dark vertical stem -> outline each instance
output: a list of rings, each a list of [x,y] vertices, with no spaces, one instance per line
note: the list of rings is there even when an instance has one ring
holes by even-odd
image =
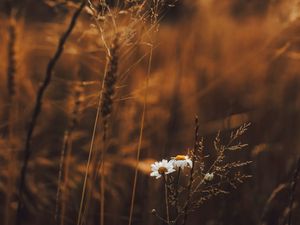
[[[101,201],[100,208],[100,225],[104,225],[105,195],[105,181],[104,177],[105,171],[105,161],[106,143],[107,139],[108,119],[112,112],[113,100],[113,96],[115,93],[115,86],[117,79],[118,72],[119,56],[118,54],[120,46],[120,34],[116,32],[113,42],[112,46],[109,53],[110,53],[108,61],[109,63],[109,69],[104,79],[104,89],[102,93],[103,97],[101,107],[101,114],[103,121],[103,135],[102,139],[103,143],[103,149],[101,153],[101,161],[102,165],[100,169],[101,180],[100,187]]]
[[[178,204],[179,188],[179,183],[181,171],[181,170],[180,166],[177,173],[176,183],[175,190],[175,204],[176,216],[178,216],[179,212],[178,208]]]
[[[109,118],[112,112],[113,100],[113,96],[115,92],[115,85],[117,80],[118,64],[119,60],[118,51],[120,47],[119,39],[121,34],[116,33],[112,45],[109,50],[106,64],[105,68],[103,81],[101,87],[101,91],[99,96],[96,116],[94,125],[92,138],[90,146],[89,155],[87,165],[82,192],[81,201],[77,221],[77,225],[83,224],[85,216],[87,212],[87,207],[89,204],[94,187],[93,185],[98,177],[100,170],[100,175],[104,174],[104,167],[103,165],[105,157],[107,133]],[[101,115],[103,128],[102,138],[103,148],[101,152],[100,159],[97,154],[92,160],[92,155],[97,126],[100,115]],[[100,182],[101,196],[100,211],[104,211],[104,191],[101,190],[105,188],[104,178],[100,177]],[[91,186],[89,190],[87,190],[87,184],[89,176],[88,172],[91,164],[93,166],[91,170],[92,174]],[[100,224],[104,222],[104,213],[99,213],[102,215],[100,219]],[[82,206],[85,201],[85,208]]]
[[[16,68],[15,53],[16,35],[16,30],[15,26],[13,22],[10,22],[10,24],[8,28],[9,35],[8,52],[8,59],[7,78],[7,86],[10,100],[12,99],[15,93],[15,78]]]
[[[60,223],[59,216],[61,210],[60,206],[61,198],[61,193],[63,192],[62,183],[65,161],[66,150],[68,145],[69,132],[67,131],[65,131],[62,148],[61,152],[59,168],[58,181],[56,196],[55,213],[55,218],[54,216],[57,225],[61,224]]]
[[[57,206],[58,210],[57,212],[60,217],[60,225],[64,225],[65,220],[66,204],[68,193],[68,184],[69,170],[72,147],[73,135],[73,133],[77,126],[79,118],[81,102],[81,98],[83,90],[83,87],[82,82],[75,92],[74,101],[75,99],[75,104],[72,112],[72,116],[70,124],[68,128],[65,133],[64,143],[63,144],[61,159],[63,168],[61,170],[62,175],[60,179],[58,181],[58,188],[62,188],[57,190],[62,192],[59,196],[57,200],[62,204],[58,205]],[[57,218],[57,224],[58,222],[58,216]]]
[[[188,215],[188,210],[189,204],[191,197],[191,193],[192,185],[194,180],[193,175],[194,177],[195,159],[195,153],[197,150],[199,146],[199,124],[198,117],[196,117],[195,120],[195,138],[194,147],[192,151],[191,158],[192,156],[192,167],[190,171],[190,178],[188,186],[188,193],[187,200],[186,204],[184,208],[184,212],[183,225],[186,225],[186,223]]]
[[[6,121],[7,119],[7,125],[4,129],[5,137],[7,134],[7,138],[10,148],[11,148],[8,154],[10,159],[8,163],[8,169],[11,170],[15,165],[15,156],[13,151],[13,147],[12,143],[14,134],[13,135],[14,127],[13,120],[14,122],[15,105],[13,104],[14,100],[15,92],[15,85],[16,63],[15,51],[16,45],[16,31],[15,22],[13,18],[11,18],[8,30],[9,39],[8,44],[8,52],[7,56],[8,60],[7,73],[7,85],[8,97],[7,116]],[[5,216],[4,225],[8,225],[11,216],[10,209],[10,203],[12,195],[12,188],[15,184],[15,176],[11,176],[8,180],[6,198],[5,209]]]
[[[168,196],[168,190],[167,183],[167,179],[165,174],[163,174],[164,186],[165,194],[165,198],[166,214],[166,223],[169,225],[170,223],[170,216],[169,211]]]
[[[46,90],[49,85],[51,81],[53,70],[63,51],[65,43],[67,40],[76,24],[77,20],[87,1],[83,0],[79,8],[75,12],[72,17],[71,21],[65,33],[61,37],[59,41],[58,46],[54,55],[50,60],[47,67],[45,77],[43,82],[38,91],[32,116],[27,133],[24,150],[24,157],[22,166],[21,170],[20,179],[18,199],[18,205],[16,219],[16,225],[20,225],[22,220],[23,202],[23,193],[25,186],[26,176],[28,164],[31,154],[31,146],[32,136],[36,126],[38,117],[40,115],[42,104],[42,100]]]
[[[141,150],[143,137],[144,132],[144,128],[146,115],[148,98],[148,90],[149,82],[151,71],[152,61],[153,51],[153,47],[151,46],[150,50],[150,54],[149,56],[147,72],[146,81],[146,86],[143,98],[143,109],[140,124],[140,128],[138,144],[136,158],[136,162],[134,176],[131,199],[129,216],[128,225],[131,225],[133,216],[135,199],[136,195],[137,182],[138,176],[138,167],[140,159]],[[146,198],[148,197],[147,195]]]
[[[289,207],[288,214],[288,225],[292,225],[292,213],[295,194],[295,192],[297,184],[298,178],[300,171],[300,158],[299,156],[297,163],[296,168],[294,172],[293,179],[291,183],[291,187],[289,200],[289,204],[288,209]]]

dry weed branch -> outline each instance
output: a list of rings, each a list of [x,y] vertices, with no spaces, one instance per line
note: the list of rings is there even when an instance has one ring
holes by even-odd
[[[235,189],[242,183],[251,176],[243,174],[239,169],[250,164],[250,161],[241,162],[240,160],[229,162],[226,153],[233,150],[240,150],[247,145],[239,142],[235,143],[239,138],[246,131],[250,124],[245,124],[235,131],[231,133],[229,141],[224,145],[221,140],[220,131],[217,135],[214,141],[214,146],[216,153],[216,157],[209,167],[208,164],[210,163],[206,160],[212,156],[204,156],[204,148],[203,139],[200,139],[198,133],[199,127],[197,118],[196,117],[195,136],[195,140],[194,147],[189,156],[185,155],[177,155],[176,157],[172,157],[170,161],[164,160],[151,165],[153,172],[149,175],[159,178],[167,172],[171,174],[168,175],[168,201],[169,205],[175,208],[176,215],[170,219],[161,217],[154,211],[156,216],[161,220],[167,224],[176,224],[180,222],[185,225],[189,214],[197,210],[208,200],[215,196],[229,193],[228,186]],[[169,168],[169,163],[173,164],[173,168]],[[173,174],[176,170],[172,170],[177,168],[177,173]],[[180,174],[183,174],[181,178],[179,178]]]
[[[68,181],[71,152],[72,140],[73,132],[75,129],[78,122],[78,118],[81,104],[82,94],[82,84],[79,84],[75,89],[74,100],[74,104],[73,109],[71,115],[71,119],[68,127],[64,134],[63,143],[61,153],[59,171],[57,190],[56,198],[55,217],[57,224],[63,225],[64,223],[66,207],[67,191],[67,185]]]

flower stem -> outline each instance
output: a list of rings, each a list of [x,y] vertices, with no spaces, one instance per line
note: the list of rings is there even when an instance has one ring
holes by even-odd
[[[175,207],[176,213],[178,216],[179,212],[178,207],[178,203],[179,187],[179,181],[181,172],[181,168],[179,167],[177,175],[175,190]]]
[[[189,202],[190,204],[191,197],[194,192],[192,190],[192,185],[194,181],[194,176],[195,158],[195,154],[199,146],[199,124],[198,117],[196,117],[195,120],[195,140],[194,147],[192,151],[192,167],[190,171],[190,178],[188,186],[188,191],[186,204],[184,208],[184,216],[183,220],[182,225],[186,225],[188,214]]]
[[[165,191],[165,196],[166,212],[166,220],[167,224],[170,224],[169,207],[168,204],[168,196],[167,181],[166,176],[167,175],[163,174],[164,181]]]

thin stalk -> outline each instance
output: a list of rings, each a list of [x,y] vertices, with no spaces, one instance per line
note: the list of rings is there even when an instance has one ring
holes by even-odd
[[[167,181],[166,176],[164,173],[163,175],[164,182],[165,196],[166,212],[166,220],[167,224],[170,224],[170,218],[169,211],[168,196],[168,192]]]
[[[61,195],[63,187],[62,188],[62,183],[64,168],[66,151],[68,139],[69,133],[67,130],[64,135],[63,143],[61,152],[59,168],[58,181],[56,196],[55,213],[55,220],[57,225],[61,224],[60,223],[59,217],[60,207]]]
[[[100,171],[101,178],[100,183],[100,196],[101,200],[100,207],[100,224],[104,225],[104,209],[105,187],[105,183],[104,176],[105,170],[104,165],[106,146],[105,142],[106,142],[108,119],[112,112],[113,95],[115,92],[115,85],[117,77],[118,62],[119,60],[118,55],[118,51],[120,47],[119,39],[120,35],[119,33],[116,33],[111,47],[107,49],[107,59],[104,73],[104,77],[102,83],[101,90],[98,101],[96,120],[101,116],[102,119],[103,133],[102,139],[103,147],[99,161],[96,154],[95,160],[91,163],[90,155],[88,165],[93,164],[94,166],[92,170],[93,177],[92,178],[92,184],[86,198],[86,202],[90,201],[91,196],[93,189],[93,185]],[[81,202],[80,207],[79,217],[84,218],[87,208],[87,203],[86,204],[83,210],[83,202],[85,198],[85,190],[83,190]],[[93,146],[97,124],[95,120],[95,124],[90,149],[90,153],[92,152]],[[83,189],[86,189],[87,172],[86,175]],[[84,223],[84,219],[79,219],[78,221],[79,225]],[[103,42],[105,42],[103,35],[102,37]],[[98,28],[101,29],[101,27]]]
[[[291,183],[290,197],[288,209],[288,220],[287,224],[290,225],[292,225],[292,213],[295,194],[296,186],[297,186],[298,178],[300,171],[300,158],[299,156],[297,163],[296,168],[294,172],[293,179]]]
[[[103,96],[102,94],[104,83],[105,77],[107,73],[105,68],[104,78],[101,86],[101,92],[99,96],[97,108],[97,110],[94,123],[92,136],[90,145],[88,158],[87,163],[85,170],[85,174],[83,186],[82,190],[81,197],[80,205],[78,213],[77,225],[81,225],[83,222],[83,217],[82,217],[85,212],[84,211],[83,206],[85,198],[85,195],[87,187],[87,183],[89,175],[89,171],[91,163],[94,147],[94,143],[96,134],[96,131],[98,126],[98,122],[100,114],[101,104]]]
[[[64,172],[63,177],[61,198],[60,221],[60,225],[64,225],[65,219],[66,208],[66,204],[68,193],[68,187],[69,169],[70,161],[72,146],[72,132],[69,132],[67,137],[65,138],[67,139],[65,148],[66,150],[65,162],[64,167]]]
[[[120,46],[120,34],[115,32],[115,37],[111,46],[108,53],[109,53],[107,61],[109,68],[107,72],[107,76],[105,77],[104,82],[103,97],[101,105],[101,114],[103,121],[103,135],[102,139],[103,145],[103,149],[101,152],[100,177],[101,175],[100,186],[100,193],[101,197],[100,210],[100,225],[104,225],[104,221],[105,193],[105,154],[106,150],[107,132],[109,118],[112,112],[113,100],[113,96],[115,92],[115,85],[117,80],[118,64],[119,60],[118,53]]]
[[[179,183],[181,171],[181,168],[179,167],[176,180],[175,193],[175,208],[177,216],[179,214],[178,205],[178,201],[179,189],[178,191],[179,187]]]
[[[136,190],[137,179],[138,173],[138,167],[140,158],[140,154],[142,143],[143,133],[144,129],[145,117],[147,106],[148,92],[149,80],[151,71],[152,59],[153,51],[153,47],[151,46],[149,58],[147,74],[146,81],[146,85],[144,95],[143,111],[141,121],[140,132],[138,146],[136,158],[135,172],[134,177],[133,187],[132,192],[132,196],[131,201],[129,218],[128,225],[131,225],[132,223],[132,218],[134,209],[134,205]]]
[[[10,24],[8,28],[9,37],[8,50],[8,59],[7,78],[7,86],[10,102],[13,97],[14,97],[15,93],[15,85],[16,65],[16,55],[15,51],[16,45],[16,32],[15,21],[12,19],[11,18]]]
[[[190,200],[193,192],[192,191],[192,186],[194,179],[193,174],[194,176],[195,160],[195,153],[199,146],[199,128],[198,119],[196,116],[195,123],[195,141],[193,150],[192,155],[192,165],[193,165],[190,171],[190,178],[188,186],[188,193],[187,200],[186,204],[184,208],[184,212],[183,225],[186,225],[186,223],[188,215],[188,209]]]
[[[88,159],[86,167],[84,180],[81,197],[80,205],[78,214],[77,225],[80,225],[84,223],[83,218],[86,212],[86,207],[85,205],[85,209],[83,205],[86,198],[88,202],[89,201],[91,193],[88,193],[87,199],[86,196],[87,182],[88,180],[90,167],[92,163],[92,160],[93,150],[97,127],[98,127],[98,121],[101,115],[103,119],[104,117],[103,124],[103,140],[105,140],[106,134],[106,126],[105,128],[107,118],[103,115],[104,105],[103,101],[104,103],[105,97],[107,100],[107,96],[104,96],[104,92],[106,91],[107,79],[110,73],[109,67],[110,65],[110,57],[111,55],[110,50],[109,48],[107,53],[108,55],[109,56],[105,66],[104,76],[102,82],[100,92],[98,99],[97,110],[94,124],[92,136],[90,144],[89,153]],[[98,168],[100,168],[102,172],[101,166],[103,162],[101,159],[99,163],[95,162],[96,164],[96,171],[95,177],[96,179]],[[104,148],[103,150],[100,157],[104,159]],[[107,113],[107,111],[104,112]],[[104,184],[99,184],[102,185]],[[91,189],[90,192],[92,191]],[[101,205],[100,208],[102,207]]]
[[[76,90],[75,97],[75,102],[74,109],[73,109],[71,122],[69,126],[65,132],[61,153],[60,166],[58,180],[58,184],[56,200],[55,218],[57,223],[57,225],[64,225],[64,221],[66,208],[66,206],[67,186],[69,173],[69,169],[70,161],[72,146],[72,140],[73,132],[76,127],[78,120],[78,115],[81,102],[80,101],[81,94],[81,90],[79,87],[77,92]]]
[[[101,194],[100,201],[100,225],[104,225],[104,219],[105,219],[104,215],[105,205],[105,172],[105,161],[106,139],[106,129],[104,129],[103,134],[103,149],[101,153],[101,164],[102,164],[100,168],[101,171],[100,172],[101,177],[100,184],[100,196]]]
[[[16,52],[15,54],[16,46],[16,34],[15,19],[11,18],[8,29],[9,38],[8,47],[8,52],[7,59],[8,57],[7,78],[7,87],[9,96],[8,97],[8,101],[7,114],[8,118],[7,131],[8,142],[10,147],[9,152],[8,171],[13,171],[15,167],[15,155],[13,151],[14,145],[13,147],[14,127],[14,118],[16,110],[15,109],[14,99],[15,97],[15,86],[16,64]],[[4,212],[5,210],[4,216],[5,214],[4,224],[7,225],[10,223],[11,214],[10,209],[10,204],[15,184],[15,178],[16,177],[12,176],[8,178],[7,191],[5,199],[5,207]]]
[[[23,193],[25,186],[27,171],[28,164],[31,154],[31,150],[32,136],[37,124],[37,120],[40,114],[42,106],[42,101],[46,90],[51,82],[53,71],[63,51],[66,42],[76,24],[78,18],[81,12],[85,6],[87,1],[83,0],[79,8],[75,12],[72,17],[71,21],[65,33],[61,37],[58,44],[56,51],[54,55],[50,60],[47,67],[45,77],[43,82],[38,91],[32,116],[27,133],[24,150],[24,157],[21,170],[20,179],[18,198],[18,204],[16,218],[16,225],[21,225],[22,221],[22,216],[24,204],[23,199]]]
[[[280,193],[288,187],[288,184],[281,184],[279,185],[274,189],[266,202],[265,206],[264,206],[262,214],[260,218],[260,222],[258,224],[262,225],[265,224],[264,221],[266,217],[266,215],[271,205],[272,201],[276,198],[279,193]]]
[[[66,202],[68,194],[68,185],[69,171],[71,154],[72,148],[73,136],[73,132],[75,129],[78,123],[78,118],[80,111],[81,104],[81,100],[83,88],[83,83],[80,83],[78,87],[76,87],[76,89],[74,97],[74,108],[73,108],[71,117],[70,124],[65,133],[65,136],[62,151],[63,158],[62,161],[63,161],[62,166],[63,166],[62,171],[62,176],[60,180],[59,178],[59,182],[58,187],[61,187],[61,195],[59,199],[60,203],[58,206],[60,210],[60,225],[64,225],[65,214],[66,210]],[[57,222],[58,224],[58,219]]]
[[[102,83],[101,90],[98,101],[97,112],[93,132],[90,148],[90,150],[85,177],[81,200],[77,225],[83,224],[82,216],[85,214],[86,206],[83,210],[83,202],[85,198],[86,186],[88,176],[88,172],[91,162],[91,157],[93,150],[93,145],[98,122],[100,115],[103,120],[103,135],[102,139],[103,143],[103,149],[101,153],[101,157],[100,162],[95,162],[94,172],[95,170],[94,180],[96,178],[100,169],[100,175],[104,175],[104,167],[103,165],[104,161],[105,149],[106,149],[105,145],[107,133],[107,128],[108,118],[112,111],[112,96],[114,93],[115,84],[117,76],[118,60],[117,52],[119,48],[119,35],[117,32],[112,47],[108,49],[108,55],[104,73],[104,77]],[[101,178],[100,185],[101,202],[100,206],[101,216],[100,220],[102,225],[104,224],[104,190],[105,186],[104,179]],[[88,192],[87,201],[89,201],[91,193]],[[93,190],[91,188],[90,192]]]

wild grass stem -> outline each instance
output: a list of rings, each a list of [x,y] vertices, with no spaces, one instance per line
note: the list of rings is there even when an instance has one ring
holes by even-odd
[[[29,125],[26,137],[25,145],[24,150],[24,156],[20,176],[20,181],[18,193],[18,202],[16,218],[16,225],[21,225],[22,222],[24,202],[23,201],[23,193],[25,186],[27,171],[28,163],[30,159],[31,153],[32,136],[37,124],[37,120],[41,112],[42,105],[42,101],[45,93],[51,81],[52,77],[53,71],[60,57],[63,52],[64,46],[73,29],[75,26],[81,12],[86,4],[87,0],[83,0],[80,6],[74,13],[71,19],[71,21],[67,28],[66,32],[62,35],[59,41],[56,51],[54,55],[50,60],[47,67],[45,76],[44,80],[38,90],[35,102],[33,113]]]
[[[165,174],[163,174],[164,186],[165,195],[165,199],[166,215],[166,221],[168,225],[170,224],[170,215],[169,210],[168,195],[168,191],[167,182],[167,178]]]
[[[292,225],[292,215],[294,200],[295,196],[295,192],[298,181],[298,179],[300,171],[300,157],[298,157],[298,158],[295,171],[294,170],[293,178],[291,183],[290,192],[289,200],[288,213],[288,219],[287,223],[288,225]]]
[[[150,51],[148,65],[146,81],[146,85],[144,94],[143,105],[143,110],[141,119],[141,123],[140,128],[138,145],[137,150],[136,161],[134,177],[132,192],[131,202],[130,205],[130,209],[128,225],[130,225],[132,224],[132,220],[134,208],[134,204],[136,191],[137,178],[138,174],[138,167],[140,158],[140,154],[142,145],[142,141],[144,129],[145,117],[147,108],[148,90],[149,82],[151,71],[152,60],[153,52],[153,47],[151,44]]]
[[[188,215],[188,211],[189,203],[191,198],[192,192],[192,187],[194,179],[195,158],[195,153],[199,146],[199,124],[198,117],[196,117],[195,120],[195,138],[194,147],[192,150],[191,156],[192,160],[192,167],[190,171],[190,177],[188,186],[187,191],[188,189],[186,204],[184,208],[184,215],[182,225],[186,225]]]

